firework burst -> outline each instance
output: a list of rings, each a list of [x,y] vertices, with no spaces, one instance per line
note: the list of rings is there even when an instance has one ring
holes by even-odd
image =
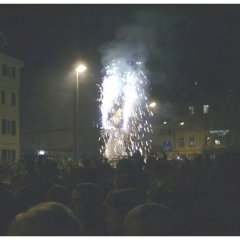
[[[113,60],[109,66],[105,68],[106,72],[102,84],[100,87],[101,97],[100,96],[101,106],[102,122],[101,137],[104,141],[104,145],[101,149],[101,153],[110,160],[125,156],[131,156],[135,151],[139,151],[145,157],[151,148],[151,141],[149,137],[152,132],[152,127],[149,123],[149,117],[153,115],[148,105],[148,101],[147,92],[149,83],[141,68],[141,63],[139,62],[129,63],[124,60]]]

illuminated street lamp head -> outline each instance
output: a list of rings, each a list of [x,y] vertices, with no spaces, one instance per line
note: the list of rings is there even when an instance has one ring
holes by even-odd
[[[80,65],[76,70],[78,72],[82,72],[86,70],[87,69],[84,65]]]
[[[154,108],[156,105],[155,101],[154,103],[153,101],[149,106],[152,108]]]

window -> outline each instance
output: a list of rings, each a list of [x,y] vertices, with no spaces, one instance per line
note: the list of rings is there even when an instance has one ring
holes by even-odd
[[[6,64],[2,64],[2,74],[5,76],[7,76],[7,65]]]
[[[190,114],[194,114],[194,106],[189,106],[189,112]]]
[[[4,104],[5,104],[5,98],[6,100],[5,91],[2,90],[1,93],[1,103]]]
[[[220,145],[221,143],[221,137],[216,137],[214,141],[215,145]]]
[[[164,141],[163,144],[163,149],[166,151],[172,151],[172,145],[171,141]]]
[[[15,93],[11,93],[11,106],[16,106],[16,94]]]
[[[159,135],[164,135],[164,129],[160,129],[159,131]]]
[[[185,145],[184,138],[179,138],[179,147],[184,147]]]
[[[209,105],[203,105],[203,113],[205,114],[209,113]]]
[[[208,136],[204,138],[204,143],[205,147],[207,147],[211,146],[211,138]]]
[[[3,149],[2,152],[2,160],[5,161],[14,161],[16,157],[16,153],[15,150],[9,150]]]
[[[16,71],[15,67],[12,67],[11,77],[14,78],[16,77]]]
[[[2,119],[2,134],[7,135],[16,135],[16,121],[7,119]]]
[[[2,73],[4,76],[8,76],[12,78],[15,78],[16,76],[16,69],[15,67],[7,66],[6,64],[2,64]]]
[[[13,93],[9,91],[6,91],[2,90],[1,93],[1,103],[4,104],[11,106],[16,106],[16,93]]]
[[[196,138],[194,137],[190,137],[189,140],[189,146],[191,147],[195,147],[196,145]]]

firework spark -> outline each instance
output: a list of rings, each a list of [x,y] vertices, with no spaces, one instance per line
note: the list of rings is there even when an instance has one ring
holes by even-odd
[[[106,74],[103,78],[102,84],[100,88],[101,94],[100,102],[101,100],[102,126],[101,137],[104,141],[104,145],[101,150],[104,156],[110,160],[125,156],[132,156],[135,151],[139,151],[142,155],[146,155],[151,150],[151,141],[148,134],[152,133],[152,126],[148,122],[149,117],[153,115],[148,105],[148,99],[147,95],[148,81],[141,68],[141,62],[129,63],[123,60],[114,61],[106,68]]]

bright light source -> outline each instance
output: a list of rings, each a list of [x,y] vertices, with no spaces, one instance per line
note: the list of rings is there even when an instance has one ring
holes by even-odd
[[[163,124],[167,124],[166,120],[165,122],[164,120]]]
[[[184,124],[184,122],[180,122],[179,125],[183,126]]]
[[[156,105],[156,104],[157,103],[153,102],[148,106],[153,107],[157,106]]]
[[[38,155],[45,155],[45,151],[43,150],[39,150],[38,153]]]
[[[208,131],[212,134],[218,134],[220,136],[221,135],[225,135],[230,131],[228,130],[210,130],[212,131]]]
[[[78,72],[82,72],[86,70],[87,69],[84,65],[80,65],[76,70]]]

